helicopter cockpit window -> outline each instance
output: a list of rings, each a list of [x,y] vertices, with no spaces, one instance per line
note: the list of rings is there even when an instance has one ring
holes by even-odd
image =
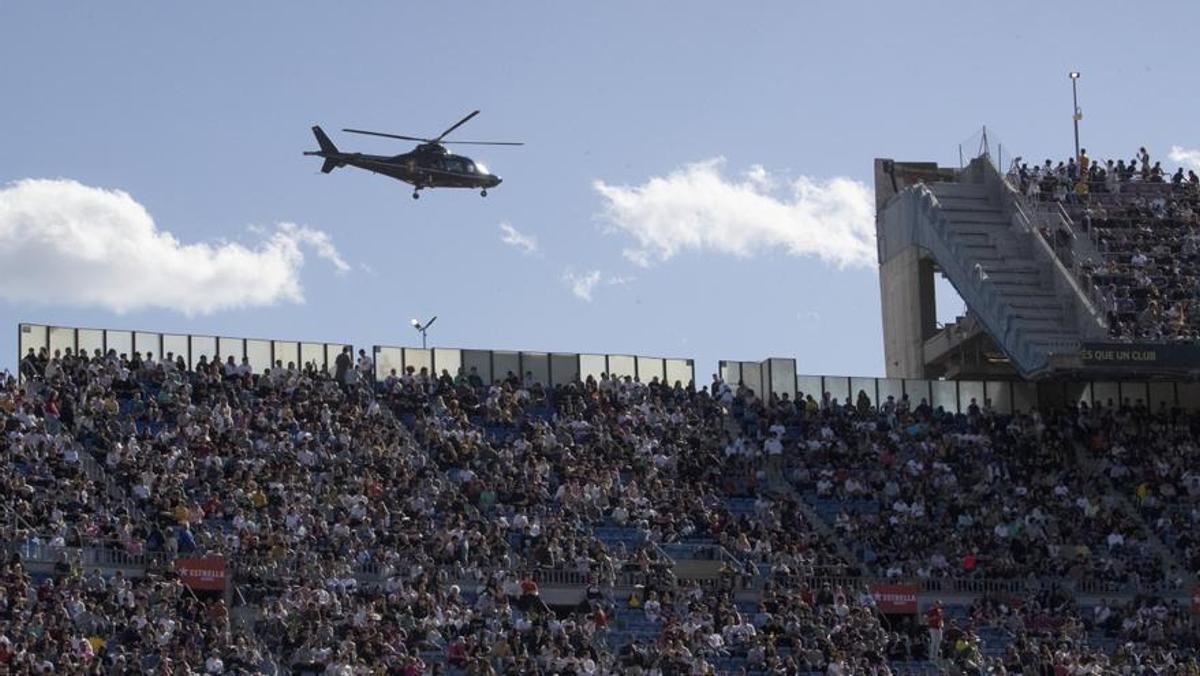
[[[490,173],[487,168],[483,163],[479,162],[474,162],[474,170],[476,174],[484,175],[488,175]]]

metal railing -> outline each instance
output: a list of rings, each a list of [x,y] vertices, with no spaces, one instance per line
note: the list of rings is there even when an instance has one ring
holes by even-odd
[[[81,546],[62,546],[32,541],[7,543],[2,547],[10,555],[16,555],[26,562],[45,564],[67,563],[85,568],[158,568],[166,566],[170,560],[168,553],[161,551],[132,551],[123,543],[116,541],[95,542]]]

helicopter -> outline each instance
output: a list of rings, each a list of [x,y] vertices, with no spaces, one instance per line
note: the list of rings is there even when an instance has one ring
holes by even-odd
[[[336,168],[346,166],[357,167],[411,184],[415,188],[411,196],[418,200],[420,191],[427,188],[477,188],[485,198],[489,188],[494,188],[503,181],[500,177],[490,173],[484,165],[467,157],[448,153],[445,144],[518,146],[524,144],[519,142],[475,141],[444,141],[446,136],[480,113],[475,110],[434,138],[423,138],[355,129],[343,129],[343,132],[421,142],[408,153],[390,156],[340,152],[320,126],[313,126],[312,131],[320,147],[319,151],[304,151],[304,155],[321,157],[325,160],[321,168],[322,173],[329,173]]]

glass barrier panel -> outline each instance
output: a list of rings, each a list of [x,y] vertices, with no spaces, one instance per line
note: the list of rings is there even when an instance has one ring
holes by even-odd
[[[994,412],[1006,415],[1013,413],[1013,404],[1012,389],[1009,381],[989,381],[985,383],[985,397],[988,404]]]
[[[1029,413],[1037,407],[1037,387],[1035,383],[1020,381],[1011,382],[1013,407],[1014,412]]]
[[[799,375],[796,380],[797,397],[804,399],[811,397],[819,403],[823,393],[821,376]]]
[[[796,394],[796,360],[786,358],[772,358],[767,360],[767,373],[769,377],[770,392],[782,398],[785,394],[790,399],[794,399]]]
[[[323,370],[325,354],[324,345],[320,343],[300,343],[300,365],[301,369],[307,369],[310,365],[317,370]]]
[[[582,379],[586,381],[589,377],[599,382],[601,374],[607,373],[607,360],[604,355],[588,354],[579,354],[580,374]]]
[[[493,380],[504,380],[510,377],[519,377],[521,373],[520,354],[515,351],[492,351]]]
[[[217,342],[215,337],[207,336],[196,336],[194,335],[190,337],[191,343],[191,357],[193,361],[193,367],[200,362],[201,357],[204,357],[206,362],[210,362],[216,359],[216,354]]]
[[[551,381],[554,386],[565,385],[575,382],[579,379],[579,357],[575,354],[551,354],[550,359]]]
[[[1092,386],[1092,382],[1069,382],[1065,384],[1066,390],[1066,400],[1068,405],[1076,408],[1081,404],[1085,403],[1091,408],[1093,400]]]
[[[643,383],[650,384],[656,380],[660,383],[665,382],[665,361],[659,358],[638,356],[636,359],[636,368],[638,380]]]
[[[859,393],[864,391],[871,406],[878,406],[878,395],[876,389],[876,379],[872,378],[854,377],[851,380],[851,394],[855,406],[857,406]]]
[[[163,360],[170,359],[176,363],[181,356],[185,364],[191,364],[189,350],[189,340],[188,336],[179,334],[164,334],[162,341]]]
[[[756,396],[763,397],[764,393],[762,372],[762,368],[760,364],[755,362],[741,362],[741,384],[752,391]]]
[[[403,348],[405,370],[412,366],[414,369],[414,373],[419,376],[423,368],[428,376],[432,376],[432,350],[419,348],[407,348]]]
[[[628,355],[609,355],[608,360],[610,377],[614,377],[622,379],[629,377],[631,378],[636,375],[636,370],[635,357]]]
[[[351,362],[355,368],[358,364],[358,355],[351,345],[326,343],[324,346],[324,361],[323,366],[326,373],[331,374],[336,374],[336,360],[345,348],[350,348]]]
[[[531,385],[536,383],[546,386],[550,381],[549,377],[550,373],[549,356],[547,353],[535,352],[522,352],[520,355],[523,381],[528,381],[525,385]]]
[[[719,364],[719,371],[720,377],[723,382],[736,389],[737,384],[741,382],[742,377],[741,370],[741,362],[721,360]]]
[[[1200,410],[1200,382],[1179,382],[1177,386],[1179,405],[1186,410],[1191,411]]]
[[[908,397],[910,410],[915,410],[922,402],[932,406],[932,391],[931,382],[927,380],[903,380],[905,393]]]
[[[1121,399],[1122,403],[1133,406],[1146,405],[1148,400],[1148,390],[1147,383],[1143,382],[1120,382]]]
[[[234,356],[234,363],[239,366],[245,356],[245,340],[238,338],[220,337],[218,340],[218,347],[220,358],[223,363],[227,363],[230,356]]]
[[[1176,405],[1175,391],[1175,382],[1151,382],[1149,385],[1149,404],[1152,412],[1157,412],[1164,407],[1168,410],[1172,408]]]
[[[878,379],[878,385],[880,405],[885,404],[890,396],[893,400],[894,405],[899,403],[903,397],[903,381],[900,379]]]
[[[127,358],[133,349],[132,332],[128,331],[105,330],[105,339],[106,347],[108,352],[115,352],[117,356],[125,355]]]
[[[668,384],[673,387],[678,382],[683,387],[688,387],[694,379],[693,364],[692,360],[682,359],[667,359],[665,362],[666,379]]]
[[[250,367],[253,373],[260,374],[265,370],[271,368],[271,345],[270,341],[264,340],[251,339],[246,341],[245,348]]]
[[[851,396],[850,387],[850,380],[848,377],[832,376],[826,376],[822,378],[822,393],[828,393],[833,400],[834,398],[839,405],[843,405],[847,398]]]
[[[958,402],[959,410],[963,413],[968,413],[971,404],[973,403],[982,411],[985,401],[984,383],[981,381],[958,381]]]
[[[433,348],[433,365],[436,370],[439,377],[444,373],[448,374],[451,378],[455,378],[459,375],[463,365],[462,354],[461,350],[449,348]]]
[[[75,330],[71,328],[59,327],[50,327],[48,334],[49,351],[52,357],[57,351],[60,357],[64,356],[68,351],[73,354],[76,346],[76,339]]]
[[[302,365],[300,361],[299,344],[295,342],[287,341],[275,341],[273,344],[273,352],[275,363],[285,370],[299,370]]]
[[[147,332],[136,332],[134,335],[134,350],[140,353],[144,359],[149,352],[155,360],[161,360],[164,354],[162,347],[162,334]]]
[[[103,330],[95,329],[78,329],[77,338],[78,349],[89,356],[93,356],[98,349],[103,354],[103,341],[104,339]],[[156,359],[160,358],[159,354],[155,354]]]
[[[377,381],[381,382],[394,375],[397,379],[404,374],[403,361],[403,352],[401,348],[395,347],[375,346],[374,351],[375,370]]]
[[[491,385],[493,381],[492,366],[492,357],[491,352],[480,350],[464,350],[462,353],[462,364],[466,371],[469,378],[473,373],[481,380],[484,385]]]
[[[47,348],[49,343],[48,332],[48,327],[44,325],[22,324],[19,331],[20,336],[19,341],[19,346],[20,358],[23,359],[27,356],[31,348],[36,356],[43,348]]]
[[[932,404],[935,410],[941,408],[948,413],[957,413],[958,396],[957,395],[957,381],[935,380],[932,384],[933,397]]]
[[[1098,408],[1109,408],[1117,406],[1120,400],[1118,383],[1114,382],[1097,382],[1092,383],[1093,405]]]

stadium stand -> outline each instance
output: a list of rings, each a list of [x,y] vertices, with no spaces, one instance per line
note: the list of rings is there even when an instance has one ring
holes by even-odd
[[[1063,258],[1076,266],[1079,275],[1106,313],[1110,339],[1124,342],[1145,341],[1196,342],[1200,316],[1196,311],[1196,276],[1193,268],[1198,253],[1200,217],[1200,178],[1180,168],[1168,177],[1158,161],[1152,164],[1145,147],[1128,164],[1123,160],[1091,161],[1084,150],[1081,162],[1070,161],[1053,166],[1050,160],[1031,170],[1024,164],[1014,167],[1009,177],[1025,195],[1043,202],[1051,202],[1061,208],[1076,237],[1057,236],[1066,244],[1057,248]]]
[[[706,386],[667,380],[667,361],[647,360],[649,377],[592,375],[593,365],[547,360],[544,375],[495,360],[435,370],[436,356],[379,360],[337,343],[310,348],[288,343],[251,358],[249,340],[169,360],[105,347],[81,349],[81,329],[53,348],[51,329],[0,388],[2,441],[0,536],[8,551],[0,591],[0,663],[15,673],[296,673],[829,674],[974,673],[1190,673],[1198,667],[1195,601],[1200,480],[1193,467],[1200,416],[1175,400],[1159,409],[1120,397],[1058,406],[1010,405],[1001,412],[955,383],[953,405],[932,405],[933,385],[885,397],[886,380],[837,398],[824,387],[835,380],[795,378],[793,363],[742,364]],[[774,394],[781,386],[763,373],[790,378],[792,393]]]
[[[1083,377],[1172,377],[1197,371],[1200,353],[1195,263],[1200,247],[1200,177],[1180,168],[1170,175],[1141,148],[1133,160],[1092,161],[1083,150],[1080,159],[1031,167],[1018,160],[1003,176],[986,152],[961,169],[876,160],[877,230],[888,376],[904,378]],[[965,316],[944,327],[937,326],[933,280],[937,273],[948,278],[969,309]]]

